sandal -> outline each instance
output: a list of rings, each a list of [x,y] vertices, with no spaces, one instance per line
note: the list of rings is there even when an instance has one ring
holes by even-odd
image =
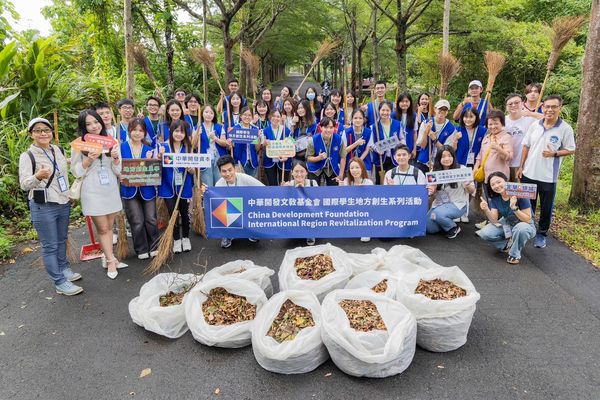
[[[106,263],[108,268],[108,264],[114,264],[115,266],[115,271],[110,272],[112,271],[107,270],[107,275],[109,278],[114,280],[118,275],[117,267],[118,265],[118,260],[115,258],[114,258]]]
[[[513,256],[508,256],[507,260],[507,263],[515,265],[520,263],[520,259],[519,258],[511,257]]]

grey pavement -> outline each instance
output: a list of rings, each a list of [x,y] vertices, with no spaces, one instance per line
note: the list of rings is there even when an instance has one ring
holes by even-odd
[[[82,272],[84,293],[72,298],[55,295],[44,271],[32,264],[39,255],[37,251],[19,259],[17,264],[2,268],[0,282],[0,375],[1,399],[116,399],[125,398],[160,399],[426,399],[600,399],[600,271],[553,238],[546,249],[526,248],[521,266],[510,266],[505,258],[476,237],[471,223],[463,226],[463,231],[455,241],[438,236],[384,242],[374,239],[368,244],[356,240],[331,240],[332,244],[353,252],[368,252],[375,247],[389,248],[396,244],[407,244],[421,249],[435,261],[445,266],[458,265],[465,271],[481,294],[466,345],[451,353],[432,353],[417,348],[413,362],[403,374],[384,379],[361,379],[344,375],[330,360],[309,374],[293,376],[278,375],[264,370],[256,363],[250,346],[242,349],[223,349],[207,347],[196,342],[189,332],[179,339],[170,340],[146,331],[131,321],[126,307],[149,277],[140,275],[145,263],[133,258],[127,260],[131,268],[121,270],[115,282],[108,279],[98,260],[76,265],[74,269]],[[193,252],[175,256],[171,267],[182,272],[201,270],[193,265],[201,248],[201,259],[213,267],[235,259],[248,259],[277,270],[286,250],[305,244],[297,240],[263,240],[255,244],[236,239],[229,250],[220,249],[218,240],[193,237]],[[88,241],[81,228],[74,236],[79,245]],[[144,368],[152,368],[149,376],[138,378]],[[278,286],[276,276],[272,278],[276,291]]]

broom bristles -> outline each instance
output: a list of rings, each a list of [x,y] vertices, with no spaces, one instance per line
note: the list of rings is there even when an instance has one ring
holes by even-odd
[[[144,269],[143,274],[146,275],[157,273],[164,264],[167,263],[172,254],[173,246],[173,237],[176,221],[180,211],[176,208],[170,217],[169,222],[163,234],[158,243],[157,254],[152,260],[150,264]]]
[[[169,215],[165,200],[163,198],[159,198],[157,201],[157,225],[162,226],[166,226],[168,223],[169,219]]]
[[[190,48],[189,51],[191,58],[197,63],[205,65],[211,75],[215,80],[219,81],[219,76],[215,66],[215,55],[205,48],[201,48],[197,47],[198,48]]]
[[[127,237],[126,230],[125,217],[121,211],[118,217],[118,237],[116,250],[116,254],[117,258],[121,260],[127,258],[129,250]]]
[[[203,205],[203,194],[201,189],[200,184],[194,189],[192,201],[192,228],[194,232],[200,235],[204,238],[206,238],[206,231],[204,214]]]
[[[462,70],[462,66],[459,60],[454,57],[451,53],[440,54],[440,74],[441,78],[440,93],[440,97],[442,98],[446,96],[447,91],[449,84],[454,77]]]
[[[150,65],[147,57],[145,48],[141,44],[135,43],[130,43],[129,49],[136,62],[152,82],[156,83],[155,77],[150,68]]]
[[[505,56],[500,53],[492,51],[486,51],[484,57],[485,67],[488,73],[488,81],[486,87],[486,92],[491,93],[497,77],[503,68],[505,64],[506,60]]]
[[[338,45],[338,41],[334,41],[327,39],[325,39],[321,44],[319,48],[316,53],[315,59],[313,60],[312,67],[316,66],[316,64],[324,58],[328,56]]]
[[[257,93],[257,79],[260,67],[260,61],[258,57],[248,48],[244,48],[241,53],[242,57],[248,68],[250,74],[253,93]]]
[[[66,252],[68,260],[71,265],[77,264],[79,261],[79,257],[77,253],[75,251],[75,244],[72,239],[71,235],[68,235],[66,245]]]
[[[548,61],[547,67],[549,70],[553,70],[560,54],[562,50],[571,39],[574,36],[587,20],[587,15],[580,15],[578,16],[570,16],[560,17],[554,20],[553,21],[551,26],[552,30],[551,35],[552,51]]]

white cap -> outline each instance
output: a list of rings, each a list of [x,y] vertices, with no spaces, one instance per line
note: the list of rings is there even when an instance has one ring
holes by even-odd
[[[53,127],[52,125],[47,119],[38,117],[31,120],[28,125],[28,131],[31,133],[33,126],[38,123],[42,123],[46,125],[51,129],[53,129]]]
[[[444,107],[448,109],[448,110],[450,109],[450,105],[449,101],[444,99],[441,99],[437,101],[435,105],[435,109],[438,109]]]
[[[478,86],[483,89],[483,85],[482,85],[481,81],[477,80],[474,80],[470,82],[468,87],[470,88],[470,87],[474,85]]]

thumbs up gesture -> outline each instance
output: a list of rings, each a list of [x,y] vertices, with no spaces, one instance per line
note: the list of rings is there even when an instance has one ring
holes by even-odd
[[[549,158],[550,157],[554,157],[556,153],[551,144],[548,144],[546,149],[542,152],[543,157]]]
[[[480,207],[483,211],[489,211],[489,208],[488,203],[481,195],[480,198],[481,200]]]
[[[45,165],[46,164],[41,164],[38,170],[35,174],[35,177],[39,180],[46,179],[50,177],[52,173],[52,171],[49,166]]]

